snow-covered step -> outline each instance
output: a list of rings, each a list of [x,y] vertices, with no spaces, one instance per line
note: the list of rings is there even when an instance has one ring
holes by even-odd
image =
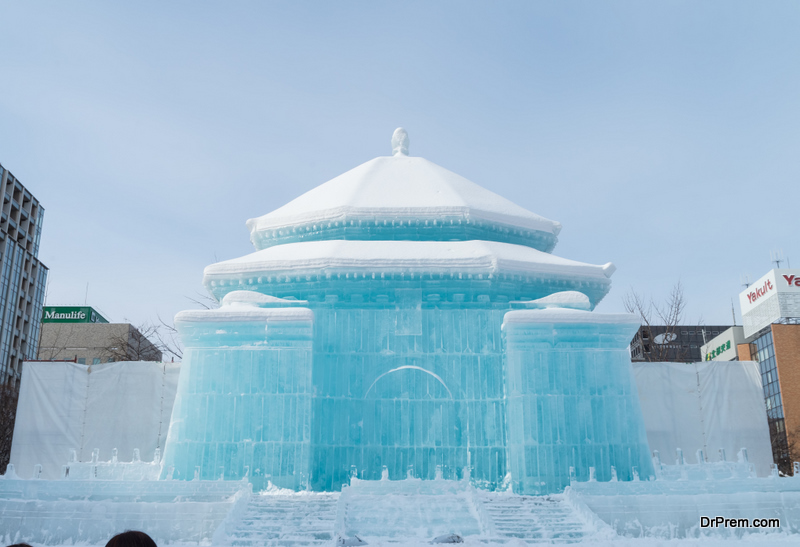
[[[466,481],[429,480],[409,479],[399,481],[371,481],[353,480],[348,488],[344,489],[340,499],[336,530],[344,537],[358,536],[369,542],[417,542],[423,545],[436,537],[451,534],[457,534],[463,537],[486,537],[488,516],[483,515],[473,487]]]
[[[281,546],[290,547],[295,546],[332,545],[335,539],[334,528],[337,512],[338,494],[255,494],[250,497],[246,507],[233,522],[227,523],[223,543],[230,546],[245,547],[268,546],[272,547]]]
[[[578,543],[591,540],[598,534],[598,530],[589,523],[568,504],[562,496],[523,496],[504,494],[492,494],[484,493],[480,497],[486,512],[493,522],[493,534],[497,540],[514,538],[529,543]],[[608,530],[602,530],[602,534],[608,534]]]
[[[457,481],[408,479],[401,481],[364,481],[353,479],[350,486],[339,493],[316,494],[283,492],[249,495],[232,511],[219,534],[215,534],[213,545],[237,547],[335,545],[337,538],[361,537],[371,544],[410,543],[428,544],[434,537],[453,534],[489,544],[549,543],[567,544],[608,540],[616,534],[581,503],[563,495],[541,496],[519,496],[514,494],[478,492],[467,481]]]

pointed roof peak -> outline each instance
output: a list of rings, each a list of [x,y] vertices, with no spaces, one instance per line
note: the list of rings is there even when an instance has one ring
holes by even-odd
[[[395,156],[398,154],[408,156],[409,152],[409,137],[407,132],[403,127],[398,127],[394,132],[391,139],[392,151],[392,155]]]

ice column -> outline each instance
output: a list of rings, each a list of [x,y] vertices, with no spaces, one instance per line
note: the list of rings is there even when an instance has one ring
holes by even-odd
[[[506,345],[506,378],[508,447],[509,465],[515,491],[522,494],[543,494],[562,491],[569,483],[570,467],[574,467],[578,481],[589,480],[590,467],[596,469],[597,481],[611,480],[612,466],[616,468],[619,480],[633,480],[632,468],[636,467],[640,476],[649,477],[653,474],[643,420],[631,366],[628,346],[639,325],[637,318],[629,314],[611,315],[571,309],[535,309],[508,312],[504,318],[503,328]]]
[[[306,308],[261,308],[254,304],[235,303],[216,310],[189,311],[178,314],[175,324],[186,347],[170,429],[165,448],[163,476],[172,468],[174,479],[192,480],[197,472],[198,478],[236,480],[247,475],[256,489],[263,488],[268,480],[281,487],[300,489],[307,483],[311,433],[311,393],[313,312]]]

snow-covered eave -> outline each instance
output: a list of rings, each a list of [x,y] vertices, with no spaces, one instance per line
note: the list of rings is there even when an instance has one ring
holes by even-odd
[[[583,323],[592,324],[604,324],[634,326],[638,328],[641,324],[641,319],[635,314],[605,314],[582,310],[550,308],[552,309],[518,310],[507,312],[504,316],[503,327],[514,324],[518,325],[544,323],[569,324]]]
[[[490,279],[499,276],[541,277],[595,281],[606,284],[615,270],[611,263],[602,266],[583,263],[562,258],[524,246],[491,241],[381,241],[328,240],[286,244],[257,251],[246,256],[207,266],[203,272],[206,285],[219,281],[248,278],[253,283],[283,281],[282,276],[297,281],[345,276],[357,279],[379,279],[388,275],[426,276],[455,279],[469,278]]]
[[[591,265],[566,267],[560,265],[538,264],[534,266],[527,263],[508,260],[478,260],[459,263],[433,260],[426,261],[376,260],[368,262],[340,259],[320,260],[302,262],[294,265],[283,262],[279,264],[261,263],[241,264],[224,268],[217,264],[207,267],[204,272],[204,281],[245,277],[254,275],[278,277],[285,276],[306,276],[310,275],[330,278],[332,275],[357,274],[354,278],[365,277],[380,278],[382,274],[416,274],[422,276],[430,275],[460,278],[467,275],[471,278],[481,275],[488,279],[502,275],[521,275],[532,276],[549,275],[561,277],[572,277],[605,282],[611,282],[603,271],[603,267]]]
[[[316,282],[324,280],[361,281],[445,279],[462,281],[477,280],[496,280],[526,282],[552,282],[581,284],[585,283],[597,286],[608,286],[612,282],[600,266],[591,266],[567,268],[540,263],[535,269],[528,264],[514,263],[510,261],[488,261],[482,264],[435,264],[431,263],[399,264],[395,263],[347,264],[342,261],[320,262],[315,265],[306,264],[296,268],[271,268],[267,265],[252,264],[245,268],[234,268],[222,270],[209,270],[219,265],[209,266],[204,273],[204,285],[210,289],[220,286],[233,285],[257,285],[267,283],[298,282]]]
[[[231,306],[217,309],[201,310],[186,310],[178,313],[175,317],[175,323],[217,322],[244,322],[255,321],[278,322],[293,322],[314,321],[314,315],[311,309],[298,307],[286,308],[261,308],[253,306]]]
[[[305,213],[290,217],[280,217],[270,214],[248,220],[246,224],[251,233],[251,237],[258,233],[285,230],[315,230],[325,227],[335,227],[360,222],[393,222],[445,224],[460,223],[482,223],[497,224],[506,229],[528,230],[542,232],[556,236],[560,233],[562,226],[559,222],[550,220],[533,214],[529,217],[510,215],[481,210],[465,206],[364,208],[348,206],[344,206]]]
[[[227,306],[240,307],[246,306],[267,307],[293,307],[306,305],[308,302],[304,300],[289,299],[276,297],[254,291],[241,290],[239,291],[233,291],[225,295],[221,303],[223,307]]]
[[[419,281],[452,281],[457,283],[476,281],[503,281],[574,290],[607,291],[615,267],[611,263],[601,266],[572,261],[525,246],[491,241],[380,241],[329,240],[285,244],[258,251],[242,257],[210,265],[204,270],[204,285],[216,295],[220,288],[252,288],[289,283],[316,283],[334,281],[341,284],[353,281],[370,283]]]

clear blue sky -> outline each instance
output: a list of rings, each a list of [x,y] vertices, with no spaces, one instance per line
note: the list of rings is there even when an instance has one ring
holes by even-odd
[[[1,0],[0,5],[0,162],[17,176],[47,208],[40,257],[50,269],[48,305],[83,303],[88,282],[88,302],[116,321],[144,322],[191,307],[206,264],[252,252],[244,220],[266,213],[315,186],[377,155],[389,155],[391,131],[403,125],[411,136],[411,154],[423,156],[565,226],[554,254],[591,263],[615,262],[614,287],[598,311],[621,311],[621,297],[631,287],[661,299],[679,278],[687,291],[689,321],[728,324],[742,274],[757,279],[770,268],[769,251],[779,248],[800,268],[800,2],[673,1],[583,2],[22,2]]]

